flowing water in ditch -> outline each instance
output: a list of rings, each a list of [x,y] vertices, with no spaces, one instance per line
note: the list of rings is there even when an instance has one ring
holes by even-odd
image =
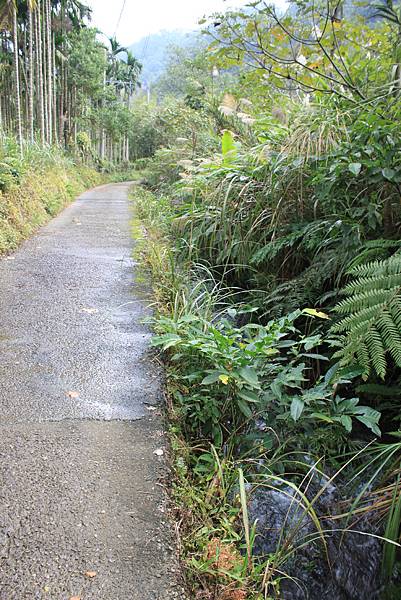
[[[250,522],[257,522],[257,535],[254,549],[256,554],[264,556],[275,553],[278,547],[298,548],[295,552],[290,554],[277,568],[289,576],[282,579],[280,600],[379,600],[381,596],[380,569],[381,563],[381,541],[367,533],[379,534],[378,526],[374,519],[364,518],[355,523],[348,522],[344,519],[336,520],[326,515],[340,514],[341,490],[333,484],[323,485],[324,490],[314,503],[313,508],[319,518],[321,528],[325,531],[324,543],[311,515],[299,504],[300,497],[290,486],[280,487],[273,483],[275,489],[259,486],[250,492],[249,512]],[[322,490],[321,482],[308,482],[306,493],[311,500]],[[354,530],[343,533],[345,527]]]

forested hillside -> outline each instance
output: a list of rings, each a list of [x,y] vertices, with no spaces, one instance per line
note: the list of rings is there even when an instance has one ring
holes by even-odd
[[[137,85],[141,67],[139,61],[112,37],[105,43],[101,42],[96,29],[90,27],[90,8],[78,2],[52,2],[48,0],[31,0],[27,2],[4,2],[0,16],[2,30],[1,75],[1,97],[0,126],[4,135],[15,135],[20,146],[25,142],[39,142],[43,145],[57,144],[81,154],[83,158],[116,161],[128,160],[129,148],[128,134],[130,121],[130,106]]]
[[[203,24],[207,48],[197,45],[173,55],[158,84],[163,94],[133,107],[136,121],[132,150],[145,187],[135,193],[136,211],[148,232],[141,252],[152,272],[159,310],[154,345],[161,348],[167,363],[169,416],[175,475],[174,492],[188,584],[198,599],[297,598],[349,600],[397,599],[400,594],[400,518],[401,278],[400,230],[401,218],[400,75],[401,13],[397,2],[292,2],[286,15],[262,2],[251,3],[246,10],[216,14]]]
[[[192,45],[192,39],[194,34],[188,31],[176,30],[171,31],[164,31],[154,34],[150,34],[129,46],[130,51],[138,58],[142,65],[141,79],[147,85],[153,85],[164,72],[168,62],[169,51],[171,47],[176,47],[185,48]]]

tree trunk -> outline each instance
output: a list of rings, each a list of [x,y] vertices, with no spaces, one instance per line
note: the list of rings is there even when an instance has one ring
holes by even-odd
[[[51,144],[53,140],[53,90],[52,92],[53,84],[53,77],[52,68],[53,64],[52,57],[52,46],[51,23],[51,15],[50,0],[45,0],[46,33],[47,65],[47,91],[48,133],[49,143]]]
[[[77,120],[76,101],[77,97],[75,84],[72,90],[72,106],[71,111],[73,118],[73,139],[74,145],[76,148],[77,140],[77,132],[78,134],[77,126]]]
[[[46,0],[43,0],[42,6],[41,17],[41,27],[40,31],[41,39],[41,55],[42,73],[43,95],[44,114],[45,130],[45,139],[48,144],[49,142],[49,127],[48,104],[48,95],[47,72],[47,56],[46,51],[47,47],[46,40],[46,9],[45,11],[46,4]]]
[[[130,160],[130,149],[129,138],[127,135],[126,150],[126,160],[128,164]]]
[[[22,135],[21,112],[20,89],[19,66],[19,57],[18,38],[18,34],[17,13],[15,5],[13,5],[13,35],[14,57],[14,66],[15,88],[16,124],[16,131],[18,143],[22,149]]]
[[[3,135],[3,120],[2,103],[2,98],[0,95],[0,139]]]
[[[62,58],[60,64],[60,72],[59,95],[59,124],[58,131],[60,144],[65,144],[64,129],[65,131],[65,110],[66,94],[65,90],[66,82],[66,68],[64,63],[65,51],[65,42],[64,38],[65,34],[65,1],[61,0],[60,19],[61,17],[61,50]]]
[[[37,91],[38,99],[39,117],[41,137],[42,144],[44,144],[46,140],[45,135],[45,119],[44,98],[43,63],[42,41],[41,28],[41,0],[38,0],[38,5],[36,13],[36,18],[37,42],[36,46],[37,56],[37,61],[38,87]]]
[[[56,64],[55,55],[56,57],[55,48],[55,38],[53,34],[52,39],[52,68],[53,90],[53,95],[52,99],[53,105],[53,121],[54,137],[54,141],[56,144],[58,140],[57,123],[57,91],[56,80],[57,82],[56,73]]]

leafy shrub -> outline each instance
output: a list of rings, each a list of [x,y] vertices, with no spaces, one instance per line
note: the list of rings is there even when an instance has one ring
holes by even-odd
[[[313,384],[308,379],[309,362],[323,357],[312,351],[323,342],[319,335],[300,337],[293,323],[301,315],[299,311],[263,326],[251,323],[238,327],[233,322],[239,316],[235,310],[229,308],[227,316],[213,323],[193,314],[186,314],[176,320],[161,316],[157,321],[157,330],[161,335],[154,337],[153,344],[170,351],[172,364],[177,365],[172,376],[176,383],[174,395],[182,417],[193,437],[208,437],[216,444],[221,445],[227,437],[238,434],[258,417],[263,419],[267,427],[293,430],[300,429],[311,434],[317,427],[348,432],[352,430],[353,418],[358,420],[379,436],[378,421],[381,413],[360,404],[358,398],[342,399],[336,391],[340,384],[350,382],[338,373],[334,378],[332,373]],[[296,334],[297,339],[288,339],[289,334]]]
[[[183,235],[191,258],[219,268],[227,283],[247,289],[265,290],[261,300],[268,311],[280,316],[301,306],[332,306],[348,265],[364,248],[366,243],[379,236],[390,242],[398,237],[401,214],[397,179],[400,166],[401,149],[394,122],[377,116],[361,114],[356,120],[343,123],[343,135],[318,149],[314,147],[313,134],[306,153],[300,155],[299,138],[305,138],[310,123],[315,121],[320,110],[316,105],[304,116],[303,133],[298,119],[286,129],[268,122],[269,132],[259,136],[264,144],[252,147],[238,146],[228,162],[222,157],[191,168],[181,183]]]

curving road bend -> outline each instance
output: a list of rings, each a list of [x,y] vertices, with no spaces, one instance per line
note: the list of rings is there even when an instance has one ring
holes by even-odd
[[[84,194],[13,254],[0,260],[0,600],[167,600],[185,597],[175,583],[174,541],[165,515],[164,494],[158,480],[163,469],[163,461],[153,452],[164,445],[160,421],[149,408],[158,402],[160,376],[147,354],[150,333],[142,323],[146,311],[139,287],[134,285],[128,196],[129,184],[113,184],[99,187]]]

